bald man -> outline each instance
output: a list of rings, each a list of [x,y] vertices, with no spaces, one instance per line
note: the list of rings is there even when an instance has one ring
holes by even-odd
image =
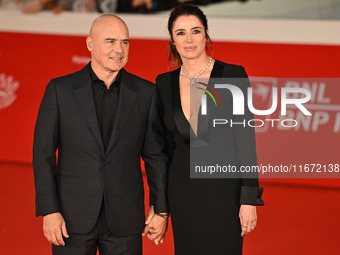
[[[43,229],[45,237],[52,243],[53,255],[65,254],[74,255],[95,255],[98,248],[101,255],[142,255],[142,231],[158,244],[166,229],[168,208],[166,194],[166,169],[167,159],[164,149],[164,130],[160,118],[157,93],[153,84],[125,71],[124,67],[128,60],[129,46],[129,33],[126,24],[119,17],[107,14],[99,17],[93,22],[90,33],[86,40],[87,47],[91,54],[91,62],[80,71],[51,80],[47,86],[41,103],[35,127],[33,153],[33,163],[36,194],[36,216],[43,216]],[[144,198],[143,180],[140,163],[140,156],[145,162],[150,192],[150,203],[153,207],[145,229]],[[58,149],[58,163],[55,157]]]

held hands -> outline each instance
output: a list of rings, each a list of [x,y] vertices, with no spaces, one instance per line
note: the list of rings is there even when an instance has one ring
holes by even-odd
[[[165,237],[165,233],[167,229],[167,223],[168,219],[160,216],[156,214],[154,214],[154,209],[152,205],[145,223],[146,225],[142,234],[144,236],[146,235],[150,240],[155,242],[156,245],[160,244],[158,243],[163,243],[163,238]]]
[[[46,215],[43,218],[43,229],[44,235],[49,242],[57,246],[65,246],[65,243],[63,239],[63,235],[65,238],[69,238],[66,227],[66,224],[61,214],[58,212],[59,213],[54,213]]]
[[[239,215],[241,226],[241,231],[242,229],[241,236],[243,237],[251,232],[255,229],[257,221],[256,206],[248,205],[241,205],[239,213]]]

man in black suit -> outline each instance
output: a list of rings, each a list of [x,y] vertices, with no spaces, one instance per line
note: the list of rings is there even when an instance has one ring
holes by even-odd
[[[163,128],[159,114],[157,93],[153,84],[123,70],[128,59],[129,43],[129,35],[126,23],[116,16],[107,14],[101,16],[94,21],[86,41],[88,49],[91,53],[91,62],[80,71],[51,80],[47,87],[40,107],[35,129],[33,152],[33,163],[36,193],[36,216],[43,216],[43,228],[45,237],[52,243],[53,254],[95,255],[98,247],[100,254],[127,255],[142,255],[142,241],[141,234],[145,226],[143,181],[140,165],[140,157],[144,158],[150,191],[150,202],[153,206],[154,214],[144,231],[151,240],[160,241],[166,229],[168,209],[166,195],[166,166],[167,158],[164,151]],[[58,160],[56,160],[56,150],[58,150]]]

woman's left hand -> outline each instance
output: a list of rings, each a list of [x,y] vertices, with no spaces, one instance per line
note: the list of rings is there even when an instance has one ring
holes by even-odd
[[[256,206],[248,205],[241,205],[239,213],[239,215],[241,226],[241,231],[242,229],[241,236],[243,237],[251,232],[255,229],[257,221]]]

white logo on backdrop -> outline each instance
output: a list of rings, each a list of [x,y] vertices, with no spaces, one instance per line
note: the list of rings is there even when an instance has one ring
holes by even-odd
[[[19,82],[14,80],[13,76],[4,74],[5,73],[0,73],[0,110],[9,106],[14,102],[17,97],[17,95],[15,93],[15,92],[19,87]]]
[[[85,65],[89,63],[91,59],[90,57],[83,56],[73,55],[72,58],[72,63],[77,64]]]

